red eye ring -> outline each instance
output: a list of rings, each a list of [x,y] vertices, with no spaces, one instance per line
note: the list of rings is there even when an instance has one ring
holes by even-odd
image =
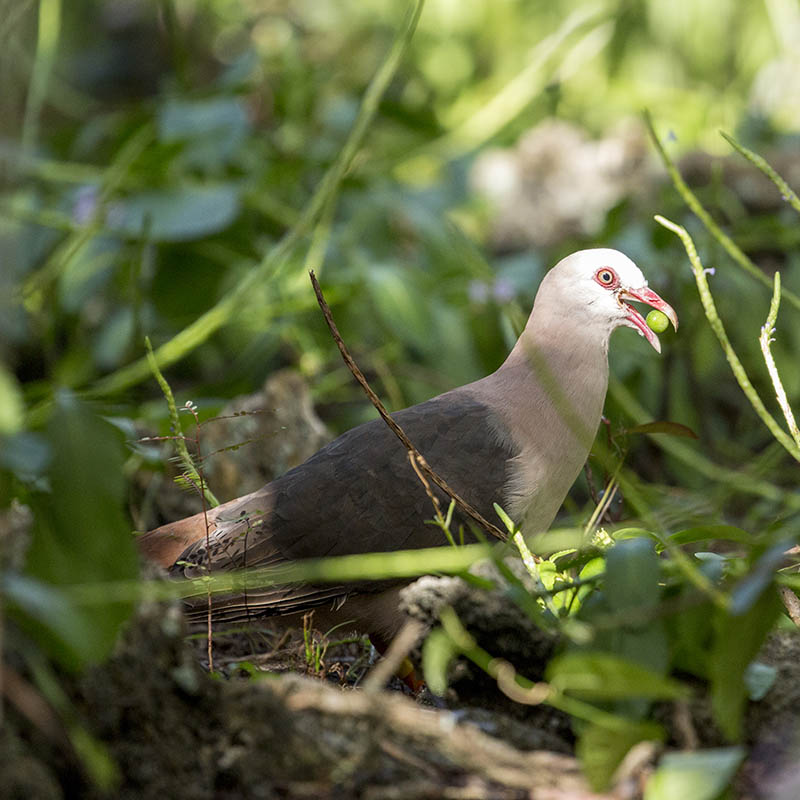
[[[609,267],[601,267],[594,275],[596,282],[605,288],[614,288],[619,284],[619,280],[614,270]]]

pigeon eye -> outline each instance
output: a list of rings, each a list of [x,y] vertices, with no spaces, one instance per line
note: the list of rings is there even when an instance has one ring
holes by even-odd
[[[605,267],[598,270],[595,275],[595,279],[602,287],[611,288],[618,284],[618,279],[616,273],[611,268]]]

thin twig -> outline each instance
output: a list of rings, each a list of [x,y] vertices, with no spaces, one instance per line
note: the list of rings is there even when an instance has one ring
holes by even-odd
[[[678,700],[674,702],[672,719],[673,727],[681,749],[687,751],[693,751],[698,749],[700,745],[699,738],[692,719],[690,706],[688,700]]]
[[[782,586],[780,592],[781,599],[792,622],[798,627],[800,627],[800,600],[797,595],[790,587]]]
[[[761,330],[759,341],[763,356],[776,394],[776,398],[783,412],[790,433],[796,444],[800,449],[800,431],[789,403],[770,348],[774,335],[781,295],[781,288],[780,273],[776,272],[774,276],[774,291],[767,319]]]
[[[584,537],[588,536],[589,532],[597,525],[601,522],[603,517],[607,511],[617,492],[619,487],[616,473],[611,479],[604,489],[602,498],[597,503],[589,519],[584,528]]]
[[[446,481],[433,470],[423,456],[412,443],[401,427],[389,414],[378,397],[369,385],[365,377],[351,356],[338,330],[314,272],[310,271],[310,277],[315,294],[332,336],[346,364],[384,421],[412,455],[422,472],[458,505],[464,512],[489,533],[502,541],[506,541],[508,537],[501,529],[484,518],[476,509],[453,490]]]
[[[408,455],[409,461],[418,478],[423,485],[427,494],[433,505],[436,519],[435,520],[436,524],[442,529],[450,545],[454,547],[457,546],[452,534],[449,529],[449,521],[444,517],[439,500],[431,488],[430,484],[421,470],[414,453],[408,450]]]
[[[205,532],[206,553],[208,554],[207,565],[207,574],[211,575],[211,560],[210,525],[208,516],[207,489],[202,467],[196,471],[199,482],[199,494],[201,498]],[[207,586],[207,654],[210,674],[214,672],[213,649],[213,630],[212,626],[213,606],[210,582]],[[193,415],[195,422],[195,444],[198,455],[200,455],[200,434],[199,419],[195,407],[191,402],[187,402],[185,408]]]
[[[362,684],[362,689],[367,692],[376,692],[382,689],[399,669],[413,648],[419,643],[425,627],[419,620],[409,619],[394,638],[382,658],[369,673]]]

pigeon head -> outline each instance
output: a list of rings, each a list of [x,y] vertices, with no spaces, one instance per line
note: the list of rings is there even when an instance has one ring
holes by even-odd
[[[643,303],[659,310],[667,316],[677,331],[678,318],[673,308],[651,289],[639,268],[627,256],[613,249],[599,248],[579,251],[563,259],[545,277],[537,295],[537,305],[541,299],[564,315],[568,315],[579,323],[598,328],[607,336],[617,327],[626,326],[637,330],[660,353],[660,342],[643,317],[630,301]]]

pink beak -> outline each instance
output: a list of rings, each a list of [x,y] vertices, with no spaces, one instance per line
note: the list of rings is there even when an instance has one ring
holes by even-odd
[[[661,352],[660,342],[656,334],[647,324],[645,319],[635,308],[624,301],[628,299],[644,303],[662,312],[668,317],[676,331],[678,327],[678,317],[673,308],[668,304],[656,293],[649,288],[645,287],[640,289],[623,289],[618,296],[620,304],[625,308],[626,316],[623,324],[640,332],[657,352]]]

